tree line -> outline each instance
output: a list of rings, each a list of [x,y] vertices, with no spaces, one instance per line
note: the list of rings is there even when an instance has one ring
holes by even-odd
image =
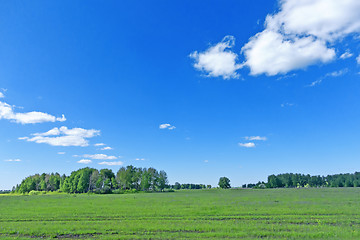
[[[166,172],[162,170],[158,171],[153,168],[137,168],[131,165],[129,166],[120,168],[115,175],[111,169],[101,169],[100,171],[96,169],[87,167],[74,171],[68,176],[57,173],[47,174],[46,173],[33,175],[26,178],[20,184],[13,188],[13,192],[20,193],[27,193],[31,191],[59,191],[69,193],[86,193],[90,192],[97,193],[120,193],[124,191],[162,191],[166,188],[169,188],[167,176]]]
[[[352,174],[349,173],[345,174],[339,174],[323,176],[316,175],[314,176],[309,175],[288,173],[268,176],[267,182],[259,182],[256,184],[246,184],[241,187],[246,188],[283,188],[306,187],[360,187],[360,172],[356,172]]]

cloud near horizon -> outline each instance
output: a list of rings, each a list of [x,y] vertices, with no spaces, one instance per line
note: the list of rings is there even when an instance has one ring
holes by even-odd
[[[23,160],[19,159],[8,159],[3,161],[7,162],[20,162]]]
[[[76,162],[79,163],[84,164],[88,164],[92,163],[92,160],[86,159],[82,159]]]
[[[119,166],[125,164],[121,161],[113,162],[111,162],[103,161],[105,162],[101,162],[97,164],[102,165],[115,166]]]
[[[41,143],[45,143],[54,146],[79,146],[84,147],[89,146],[89,141],[86,139],[100,135],[100,130],[90,129],[89,130],[81,128],[77,128],[69,129],[64,126],[58,128],[56,127],[44,133],[34,133],[32,137],[22,137],[18,139],[25,140],[31,142]]]
[[[82,157],[87,158],[89,158],[97,160],[114,160],[118,158],[115,156],[111,156],[104,154],[85,154],[83,155],[82,156]]]

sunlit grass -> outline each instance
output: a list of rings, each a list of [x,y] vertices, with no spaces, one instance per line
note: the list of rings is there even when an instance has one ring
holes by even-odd
[[[323,188],[321,189],[295,189],[219,190],[198,190],[180,191],[172,193],[148,193],[113,195],[88,195],[50,194],[34,196],[20,196],[6,195],[0,196],[0,238],[5,239],[54,238],[131,239],[172,239],[187,238],[220,239],[224,238],[245,239],[263,238],[268,239],[360,239],[360,188]]]

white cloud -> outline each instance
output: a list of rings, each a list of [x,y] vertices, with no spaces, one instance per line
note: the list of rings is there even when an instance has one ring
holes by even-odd
[[[240,147],[251,148],[255,147],[255,144],[253,142],[250,142],[246,143],[240,143],[238,144]]]
[[[21,160],[19,159],[8,159],[3,161],[7,162],[21,162]]]
[[[92,163],[92,160],[86,159],[82,159],[76,162],[79,163],[84,164],[88,164]]]
[[[360,64],[360,55],[356,58],[357,64]]]
[[[109,162],[103,161],[105,162],[101,162],[97,164],[101,165],[116,166],[123,165],[123,162],[119,161],[115,162]]]
[[[1,91],[0,93],[0,98],[4,98],[5,97],[3,93]]]
[[[105,146],[107,144],[101,143],[98,143],[94,144],[94,146]]]
[[[208,163],[209,161],[208,160],[204,160],[204,163]]]
[[[351,57],[354,55],[348,50],[339,57],[342,59],[346,59]]]
[[[283,74],[296,69],[301,69],[314,64],[321,63],[326,63],[335,59],[335,50],[328,47],[335,42],[340,40],[350,34],[360,33],[360,1],[356,0],[346,0],[342,1],[336,0],[280,0],[280,11],[273,15],[266,16],[265,30],[252,37],[242,50],[246,58],[245,65],[249,67],[252,75],[263,74],[272,75]]]
[[[266,141],[267,139],[267,137],[255,136],[245,136],[247,137],[243,137],[247,140],[254,141],[255,140],[262,141]]]
[[[64,152],[58,152],[59,155],[64,155],[66,153]]]
[[[337,71],[332,72],[325,75],[325,77],[338,77],[343,75],[347,73],[348,71],[348,69],[347,68]]]
[[[177,127],[170,125],[172,124],[163,124],[159,125],[159,128],[162,129],[167,129],[172,130],[176,128]]]
[[[348,69],[346,68],[341,70],[328,73],[324,76],[314,81],[310,84],[309,83],[308,87],[313,87],[322,83],[323,80],[329,77],[339,77],[347,73],[348,71]]]
[[[290,38],[285,38],[281,33],[265,30],[251,38],[250,40],[242,49],[246,59],[245,65],[249,67],[251,71],[251,75],[257,75],[265,73],[270,76],[281,74],[285,74],[292,70],[301,69],[313,64],[320,63],[327,63],[335,58],[335,53],[334,49],[328,49],[324,41],[318,40],[311,36],[300,38],[296,37]]]
[[[200,53],[195,51],[189,55],[195,60],[194,67],[198,70],[206,73],[208,77],[222,77],[223,79],[238,78],[239,76],[236,71],[242,67],[241,64],[236,63],[238,55],[230,50],[234,46],[235,42],[235,38],[232,36],[225,36],[223,40],[215,45],[210,47],[205,51]]]
[[[85,158],[89,158],[99,160],[114,160],[118,158],[115,156],[111,156],[104,154],[92,154],[94,155],[88,154],[84,154],[83,157]]]
[[[32,133],[33,137],[22,137],[18,139],[32,142],[41,143],[45,143],[54,146],[79,146],[84,147],[89,145],[87,138],[91,138],[99,135],[101,131],[93,129],[86,130],[88,129],[78,128],[69,129],[65,126],[58,128],[54,128],[44,133],[37,133],[33,134]]]
[[[63,122],[67,120],[63,114],[62,117],[56,117],[47,113],[39,112],[34,111],[25,113],[15,113],[13,108],[14,107],[4,102],[0,102],[0,119],[6,119],[17,123],[26,124],[31,124],[47,122],[57,122],[55,121]]]
[[[145,161],[147,159],[143,158],[137,158],[134,160],[139,161]]]
[[[108,146],[106,147],[101,148],[101,150],[112,150],[114,148],[112,148]]]
[[[282,103],[281,106],[282,107],[291,107],[295,105],[296,104],[292,103],[284,102],[286,103]]]

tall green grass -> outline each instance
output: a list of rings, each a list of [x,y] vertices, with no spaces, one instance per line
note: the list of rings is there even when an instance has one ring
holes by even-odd
[[[0,238],[5,239],[55,238],[126,239],[221,239],[225,238],[246,239],[360,239],[360,188],[323,188],[321,189],[286,189],[202,190],[184,190],[171,193],[150,193],[111,195],[93,195],[81,194],[77,195],[61,194],[53,194],[26,196],[0,195]]]

